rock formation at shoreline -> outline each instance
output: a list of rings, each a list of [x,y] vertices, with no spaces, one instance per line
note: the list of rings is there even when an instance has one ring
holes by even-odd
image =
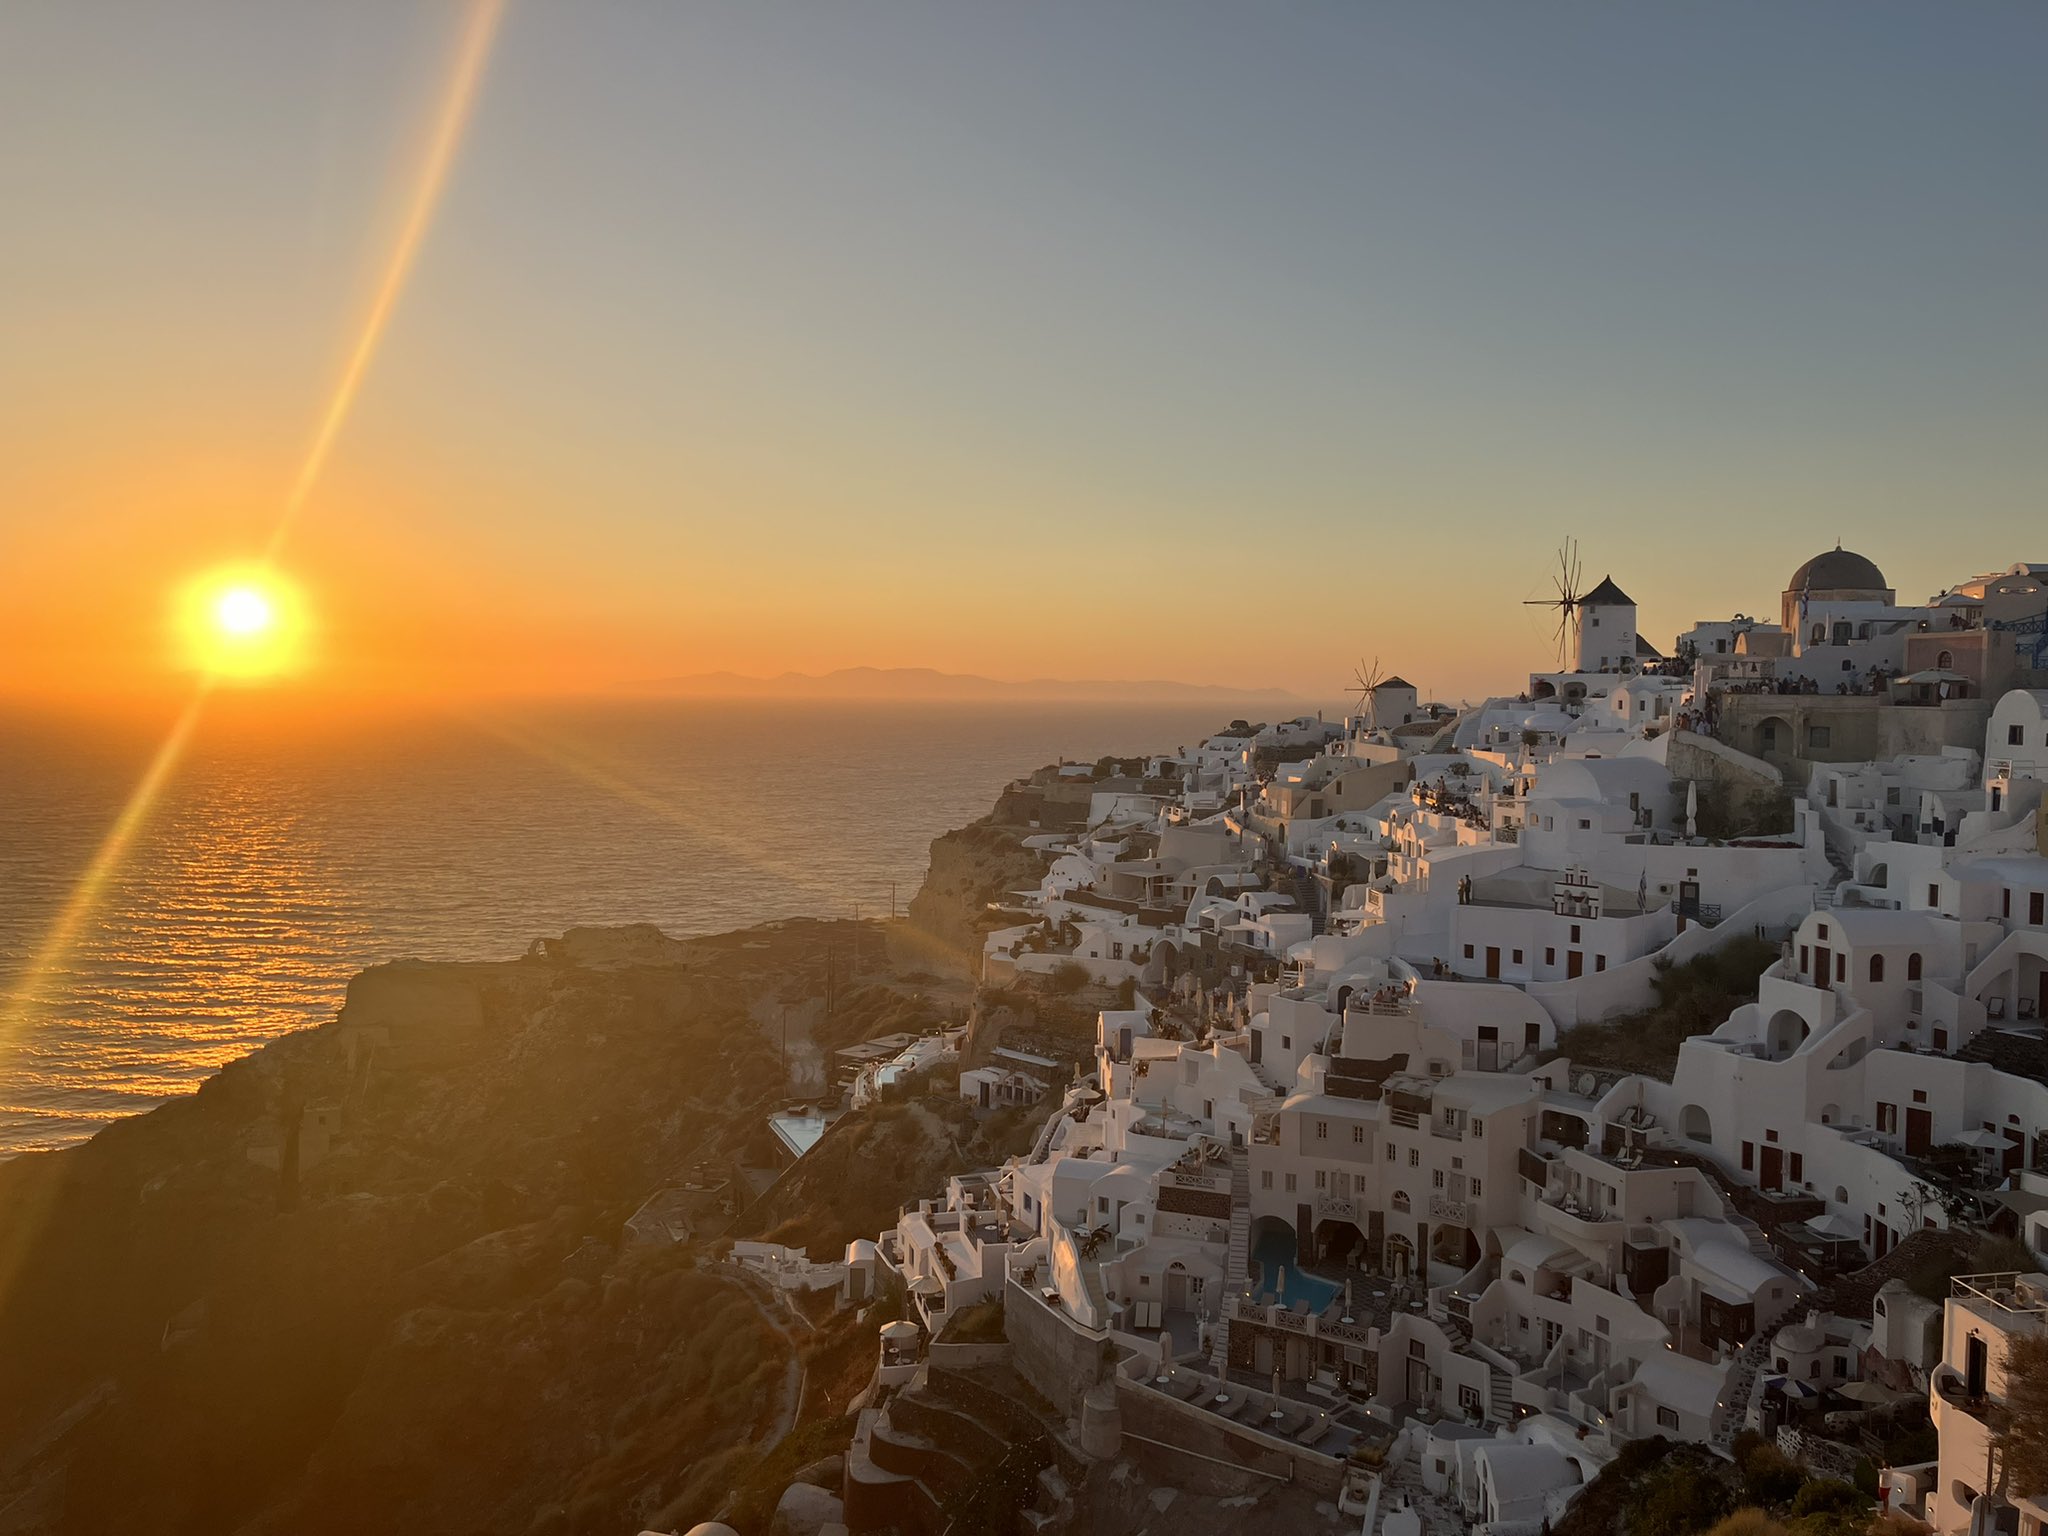
[[[338,1021],[282,1038],[223,1069],[194,1094],[106,1128],[82,1146],[0,1164],[0,1532],[357,1532],[375,1530],[617,1532],[724,1496],[693,1481],[786,1415],[790,1348],[748,1292],[698,1265],[695,1245],[630,1242],[623,1225],[652,1194],[678,1186],[701,1161],[758,1161],[762,1110],[780,1095],[776,1053],[747,1011],[750,1000],[852,967],[885,965],[876,925],[801,922],[682,943],[644,929],[575,931],[512,962],[378,967],[357,977]]]

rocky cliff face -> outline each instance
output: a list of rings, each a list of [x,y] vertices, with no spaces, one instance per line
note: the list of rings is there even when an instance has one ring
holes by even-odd
[[[864,941],[851,924],[796,924],[680,945],[585,935],[501,965],[388,967],[365,975],[337,1023],[286,1037],[224,1069],[195,1095],[110,1127],[82,1147],[0,1164],[0,1532],[320,1533],[376,1530],[617,1532],[710,1519],[755,1438],[779,1434],[792,1372],[788,1345],[742,1289],[698,1268],[688,1245],[626,1244],[622,1222],[650,1195],[753,1134],[778,1087],[775,1054],[745,1011],[749,997]]]
[[[998,922],[987,906],[1013,889],[1035,886],[1044,871],[1044,856],[1023,846],[1021,829],[984,820],[945,834],[932,842],[927,877],[909,906],[910,922],[933,943],[943,961],[968,974],[978,974],[982,936]]]

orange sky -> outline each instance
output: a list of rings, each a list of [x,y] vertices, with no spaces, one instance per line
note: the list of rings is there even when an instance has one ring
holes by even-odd
[[[1908,599],[2037,548],[2048,368],[2037,269],[2041,213],[2009,114],[2039,113],[2020,40],[1893,15],[1853,36],[1758,16],[1464,24],[1454,15],[1304,18],[1300,35],[1192,16],[1174,34],[1073,14],[841,18],[749,8],[509,8],[476,72],[474,111],[452,111],[486,8],[136,9],[115,29],[67,6],[17,14],[0,53],[0,337],[0,694],[160,703],[188,686],[168,631],[175,593],[197,572],[260,554],[318,461],[282,558],[317,626],[298,694],[412,698],[597,690],[691,672],[915,665],[1001,677],[1168,678],[1335,700],[1362,654],[1449,698],[1514,687],[1551,653],[1534,597],[1565,534],[1581,540],[1588,582],[1612,572],[1658,644],[1696,619],[1773,611],[1785,573],[1839,538],[1877,560]],[[1878,88],[1907,62],[1924,92]]]

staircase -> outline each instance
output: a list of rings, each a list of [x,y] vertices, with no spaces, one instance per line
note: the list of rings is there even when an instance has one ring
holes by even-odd
[[[1515,1420],[1511,1377],[1503,1370],[1489,1365],[1489,1392],[1487,1416],[1489,1422],[1498,1425],[1512,1425]]]
[[[1248,1273],[1251,1187],[1248,1149],[1239,1149],[1233,1159],[1231,1188],[1232,1206],[1224,1284],[1225,1297],[1241,1294]],[[1212,1343],[1211,1364],[1220,1380],[1227,1371],[1229,1318],[1219,1312],[1219,1320]]]
[[[1738,1210],[1732,1200],[1723,1200],[1726,1217],[1742,1234],[1750,1251],[1757,1256],[1774,1263],[1778,1262],[1778,1255],[1772,1247],[1767,1236],[1757,1224]]]
[[[1721,1402],[1717,1407],[1712,1425],[1710,1442],[1715,1450],[1725,1455],[1731,1452],[1733,1439],[1747,1423],[1751,1407],[1769,1351],[1769,1336],[1760,1333],[1733,1361],[1725,1381]]]
[[[1326,916],[1323,904],[1323,892],[1320,883],[1298,868],[1290,864],[1281,883],[1282,890],[1292,897],[1297,911],[1310,915],[1312,922],[1312,933],[1319,935],[1326,931]]]

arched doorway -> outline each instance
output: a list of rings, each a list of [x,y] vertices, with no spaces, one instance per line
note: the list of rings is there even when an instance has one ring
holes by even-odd
[[[1681,1109],[1679,1120],[1680,1133],[1688,1140],[1705,1143],[1711,1142],[1712,1134],[1710,1117],[1703,1107],[1696,1104],[1688,1104]]]
[[[1766,1029],[1765,1048],[1771,1060],[1784,1060],[1796,1051],[1810,1033],[1810,1027],[1804,1017],[1791,1009],[1780,1009],[1772,1017]]]

